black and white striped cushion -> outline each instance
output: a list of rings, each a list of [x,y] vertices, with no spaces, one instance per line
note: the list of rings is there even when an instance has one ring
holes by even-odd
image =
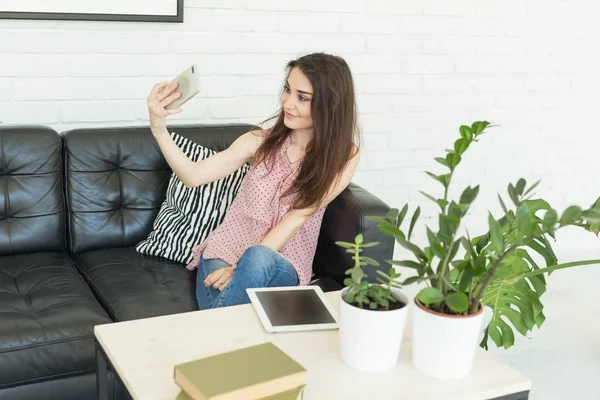
[[[185,264],[189,263],[193,257],[192,250],[194,246],[202,242],[222,221],[229,206],[233,200],[250,165],[245,164],[232,174],[220,180],[194,188],[187,188],[173,172],[171,176],[164,201],[154,222],[153,229],[146,239],[137,244],[135,248],[140,253],[159,256]],[[175,142],[192,161],[197,161],[208,157],[215,152],[173,132],[171,136]]]

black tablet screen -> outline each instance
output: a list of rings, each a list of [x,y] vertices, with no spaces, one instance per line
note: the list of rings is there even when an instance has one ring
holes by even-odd
[[[314,290],[283,290],[281,291],[272,291],[256,292],[256,295],[272,325],[278,326],[317,324],[327,324],[336,322],[318,295]]]

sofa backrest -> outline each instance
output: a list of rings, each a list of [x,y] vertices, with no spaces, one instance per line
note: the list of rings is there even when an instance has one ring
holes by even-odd
[[[41,126],[0,126],[0,255],[12,255],[44,251],[61,251],[65,249],[65,212],[63,199],[61,142],[59,134],[50,128]]]
[[[156,141],[148,127],[77,129],[63,133],[67,212],[69,250],[74,253],[98,249],[133,246],[148,236],[163,200],[172,171],[164,158]],[[256,127],[246,124],[225,125],[182,125],[169,127],[169,131],[177,133],[216,151],[223,151],[240,135]]]

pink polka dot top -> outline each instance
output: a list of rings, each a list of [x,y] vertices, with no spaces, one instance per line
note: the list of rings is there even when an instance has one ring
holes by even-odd
[[[280,197],[292,183],[299,169],[293,170],[287,162],[286,151],[292,142],[289,135],[274,156],[270,172],[264,162],[252,165],[241,184],[237,194],[226,214],[222,223],[200,244],[193,247],[193,259],[186,267],[191,270],[197,268],[202,253],[205,259],[219,258],[231,265],[237,262],[246,249],[261,242],[265,235],[278,224],[292,207],[297,195],[293,194],[282,198]],[[279,251],[295,267],[299,280],[299,285],[308,285],[312,276],[312,265],[324,212],[326,207],[322,207],[301,227]]]

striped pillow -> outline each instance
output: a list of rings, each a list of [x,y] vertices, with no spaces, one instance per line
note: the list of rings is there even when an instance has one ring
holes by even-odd
[[[244,177],[249,169],[249,165],[245,164],[232,174],[215,182],[193,188],[187,188],[173,172],[171,176],[164,201],[153,224],[153,229],[149,234],[147,238],[136,245],[136,251],[145,254],[163,257],[187,265],[193,258],[192,250],[194,246],[204,241],[207,237],[222,221],[239,188]],[[197,144],[192,141],[173,132],[171,136],[175,142],[192,161],[197,161],[208,157],[216,152]]]

